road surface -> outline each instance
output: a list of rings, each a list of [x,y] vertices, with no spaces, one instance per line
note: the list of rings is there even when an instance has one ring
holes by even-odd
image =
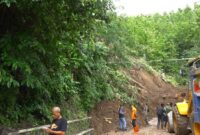
[[[153,118],[149,123],[150,123],[150,126],[140,129],[140,133],[139,131],[138,135],[175,135],[173,134],[167,133],[167,131],[165,130],[160,130],[162,129],[158,130],[156,127],[157,122],[157,118]],[[125,132],[112,132],[104,134],[102,135],[133,135],[133,131],[129,131]]]

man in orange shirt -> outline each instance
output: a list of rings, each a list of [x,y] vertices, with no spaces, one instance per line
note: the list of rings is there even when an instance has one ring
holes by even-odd
[[[134,106],[130,107],[132,108],[132,116],[131,114],[132,121],[133,131],[135,135],[139,134],[138,133],[138,127],[136,123],[136,116],[137,110]]]

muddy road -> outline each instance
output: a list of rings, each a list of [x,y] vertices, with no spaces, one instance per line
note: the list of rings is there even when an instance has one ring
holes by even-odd
[[[159,130],[156,128],[157,120],[158,119],[154,118],[149,122],[150,124],[150,126],[140,129],[140,133],[139,131],[138,135],[175,135],[173,134],[167,133],[167,131],[163,129],[164,130],[160,129]],[[108,133],[102,135],[133,135],[133,131],[122,132],[118,131],[115,131]]]

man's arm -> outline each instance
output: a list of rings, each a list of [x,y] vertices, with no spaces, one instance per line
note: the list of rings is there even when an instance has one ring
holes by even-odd
[[[65,135],[65,132],[63,131],[54,131],[50,129],[45,129],[45,133],[46,132],[50,134],[61,135]]]

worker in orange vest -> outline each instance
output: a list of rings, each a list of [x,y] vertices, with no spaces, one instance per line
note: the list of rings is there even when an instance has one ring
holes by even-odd
[[[131,108],[132,110],[132,116],[131,114],[132,121],[133,131],[134,135],[138,135],[138,133],[139,129],[137,124],[136,123],[136,119],[137,115],[136,117],[137,110],[135,106],[134,108],[133,104]]]

